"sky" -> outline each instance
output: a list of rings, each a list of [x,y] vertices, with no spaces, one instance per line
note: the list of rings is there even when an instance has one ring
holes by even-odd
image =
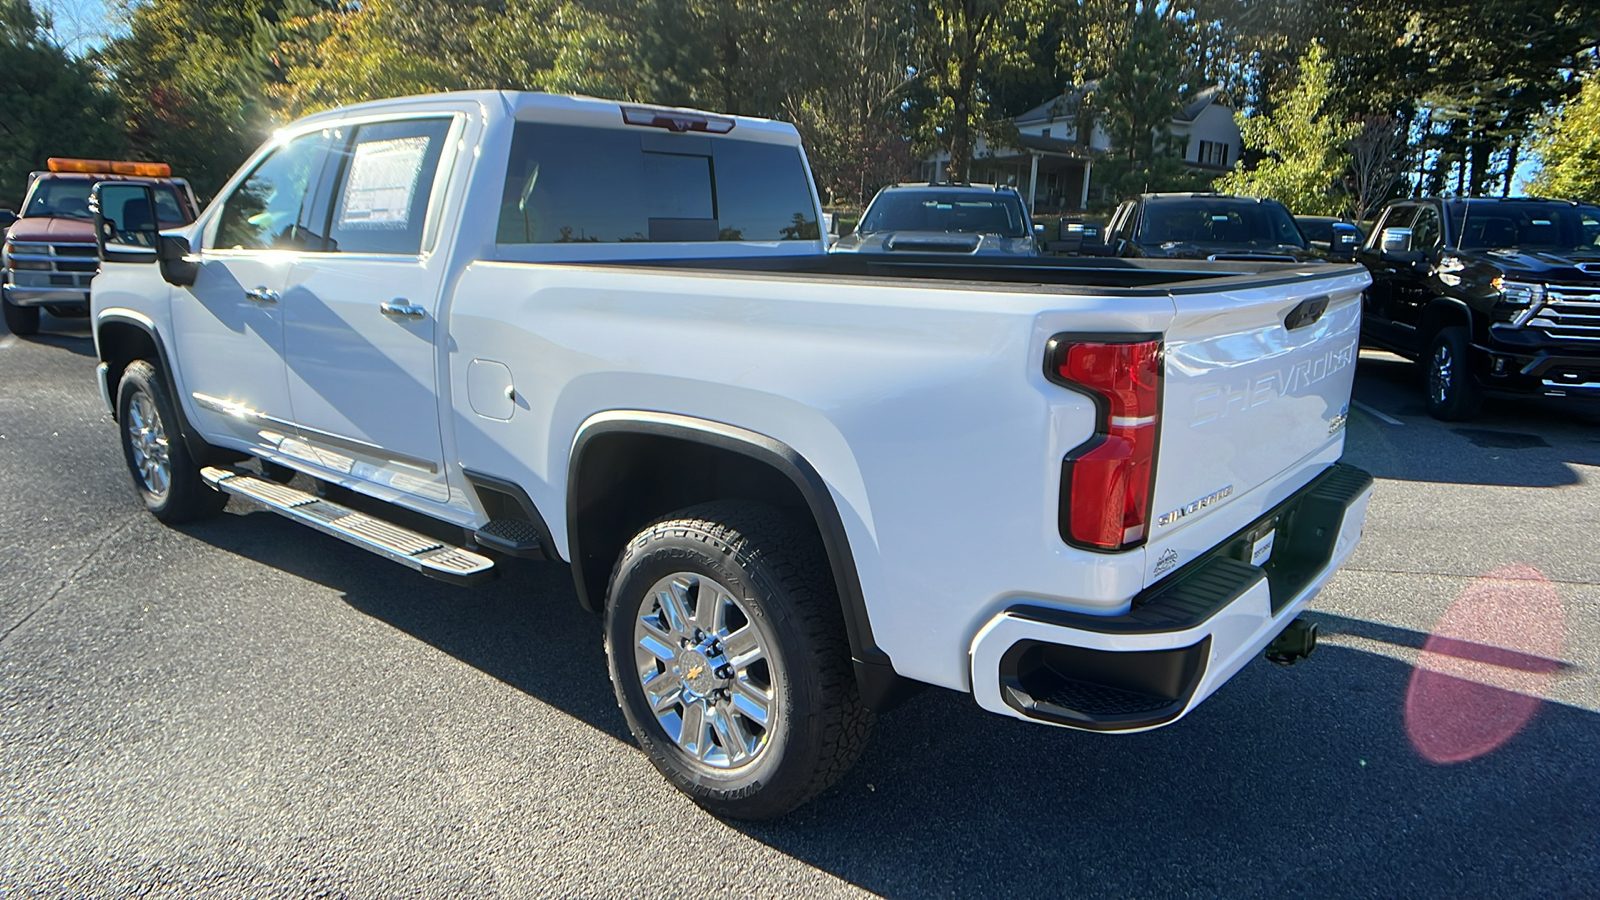
[[[34,9],[50,13],[58,41],[72,53],[82,53],[101,45],[112,29],[111,15],[106,0],[33,0]]]

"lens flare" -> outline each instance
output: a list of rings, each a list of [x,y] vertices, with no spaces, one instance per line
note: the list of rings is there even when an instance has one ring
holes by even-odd
[[[1404,708],[1406,730],[1414,748],[1424,759],[1441,764],[1467,761],[1491,752],[1515,736],[1531,720],[1560,669],[1566,629],[1564,610],[1556,588],[1536,569],[1525,564],[1497,568],[1473,582],[1446,612],[1425,643],[1411,677]]]

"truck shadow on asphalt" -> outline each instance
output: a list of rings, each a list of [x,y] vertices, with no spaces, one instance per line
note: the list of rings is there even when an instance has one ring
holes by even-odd
[[[1414,481],[1528,487],[1559,487],[1582,482],[1573,465],[1600,466],[1600,401],[1585,399],[1487,397],[1480,415],[1468,422],[1448,423],[1431,419],[1423,406],[1421,377],[1414,365],[1395,356],[1363,354],[1355,377],[1354,400],[1356,404],[1349,421],[1345,461],[1369,470],[1375,477]],[[1383,421],[1374,411],[1402,424]]]
[[[42,331],[33,335],[18,340],[47,346],[66,351],[79,356],[91,358],[97,356],[92,336],[87,333],[63,333]],[[0,326],[0,336],[10,335]]]
[[[1595,848],[1600,826],[1600,715],[1547,701],[1506,744],[1474,760],[1442,766],[1425,761],[1407,738],[1404,707],[1413,668],[1402,661],[1326,644],[1312,660],[1284,670],[1255,661],[1192,715],[1172,726],[1139,735],[1105,736],[1030,725],[980,711],[965,695],[930,689],[882,718],[860,762],[841,783],[781,821],[758,824],[704,822],[707,829],[730,828],[862,888],[888,896],[1389,896],[1423,893],[1434,896],[1584,895],[1600,878]],[[622,742],[631,742],[607,681],[598,617],[579,609],[564,564],[518,564],[496,583],[471,591],[444,586],[264,513],[185,529],[208,543],[337,590],[355,608]],[[1414,646],[1413,634],[1376,636]],[[1344,630],[1360,633],[1360,621],[1344,620]]]

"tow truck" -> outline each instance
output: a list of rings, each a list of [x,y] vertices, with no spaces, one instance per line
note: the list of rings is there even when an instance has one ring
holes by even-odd
[[[91,282],[99,268],[89,197],[95,184],[110,181],[145,183],[153,188],[160,228],[178,227],[194,221],[198,208],[192,189],[184,179],[172,177],[168,163],[61,158],[49,158],[46,170],[32,173],[21,212],[9,228],[0,255],[0,301],[8,330],[17,335],[32,335],[39,330],[41,308],[61,317],[87,316]]]

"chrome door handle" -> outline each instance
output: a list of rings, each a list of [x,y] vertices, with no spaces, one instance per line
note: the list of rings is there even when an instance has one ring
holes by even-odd
[[[257,288],[245,291],[246,297],[250,300],[258,303],[269,304],[274,304],[278,302],[280,298],[279,293],[264,286],[259,286]]]
[[[426,313],[423,307],[410,303],[403,298],[396,298],[395,300],[382,302],[379,307],[383,314],[396,318],[419,319],[423,318]]]

